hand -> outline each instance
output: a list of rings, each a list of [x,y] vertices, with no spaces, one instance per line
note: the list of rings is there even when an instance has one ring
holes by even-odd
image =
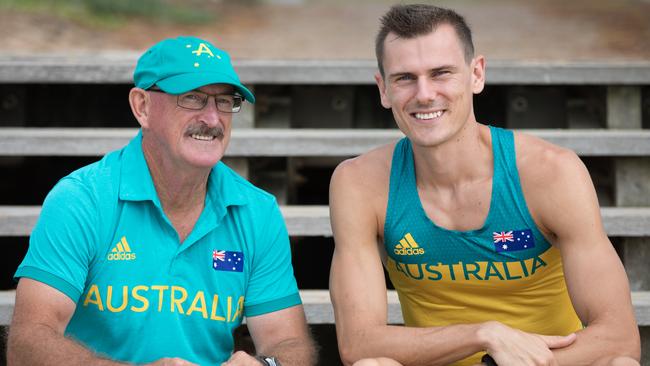
[[[260,366],[263,364],[259,360],[243,351],[237,351],[231,356],[229,360],[221,364],[221,366]]]
[[[498,365],[552,365],[554,366],[558,364],[551,350],[553,349],[567,347],[575,341],[576,337],[575,333],[565,336],[548,336],[524,332],[507,326],[501,323],[495,322],[488,322],[483,325],[479,332],[479,337],[484,340],[483,344],[485,344],[487,353],[495,360]]]
[[[163,358],[151,363],[144,365],[147,366],[200,366],[198,365],[182,359],[180,358]]]

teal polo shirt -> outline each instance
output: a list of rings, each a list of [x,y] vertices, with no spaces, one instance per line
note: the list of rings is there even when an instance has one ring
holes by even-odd
[[[181,243],[175,230],[163,211],[141,148],[142,137],[140,132],[126,147],[105,156],[102,160],[78,170],[60,180],[46,198],[38,221],[31,235],[28,253],[15,274],[16,278],[27,277],[44,283],[61,291],[76,303],[76,309],[65,333],[98,353],[120,361],[146,363],[164,357],[180,357],[201,365],[220,364],[228,359],[233,349],[233,330],[240,325],[244,316],[256,316],[301,304],[291,264],[290,248],[286,228],[274,196],[255,187],[222,163],[217,164],[209,175],[205,207],[189,236]]]

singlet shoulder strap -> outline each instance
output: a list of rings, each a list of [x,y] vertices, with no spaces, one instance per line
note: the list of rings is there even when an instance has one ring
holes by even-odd
[[[412,147],[409,139],[404,136],[396,145],[393,152],[390,176],[389,191],[385,221],[384,231],[388,230],[395,223],[394,218],[399,216],[401,210],[408,199],[406,199],[412,189],[416,189],[415,182],[415,171],[413,159]]]
[[[501,167],[507,171],[516,171],[516,157],[514,141],[514,135],[512,131],[496,127],[489,126],[491,132],[492,140],[493,154],[495,161],[495,167]]]

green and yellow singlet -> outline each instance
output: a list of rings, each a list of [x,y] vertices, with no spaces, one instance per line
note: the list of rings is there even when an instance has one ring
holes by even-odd
[[[524,331],[549,335],[566,335],[583,328],[574,310],[567,291],[559,250],[550,245],[535,225],[527,207],[521,188],[516,163],[513,132],[490,126],[494,159],[494,173],[490,209],[483,227],[469,231],[448,230],[438,226],[428,218],[418,196],[411,142],[405,138],[397,144],[393,156],[390,181],[390,187],[384,234],[384,244],[388,255],[387,270],[398,293],[406,326],[425,327],[475,323],[495,320]],[[480,353],[460,361],[454,365],[470,365],[480,362]]]

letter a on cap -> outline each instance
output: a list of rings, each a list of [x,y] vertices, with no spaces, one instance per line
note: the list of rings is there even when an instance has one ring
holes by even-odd
[[[204,53],[206,53],[210,55],[210,57],[215,57],[209,47],[204,43],[200,43],[199,47],[195,50],[191,52],[197,55],[195,56],[199,56],[203,54]]]

